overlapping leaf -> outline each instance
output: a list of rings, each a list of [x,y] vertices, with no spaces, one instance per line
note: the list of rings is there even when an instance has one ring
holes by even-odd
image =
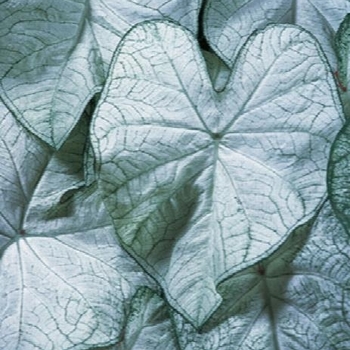
[[[0,94],[8,106],[23,125],[46,142],[57,148],[61,146],[78,120],[89,100],[101,87],[104,78],[101,59],[90,27],[85,17],[87,4],[85,0],[74,1],[67,0],[62,3],[51,1],[36,0],[31,2],[5,1],[0,3]]]
[[[286,243],[274,254],[259,265],[244,270],[218,288],[224,298],[221,307],[199,333],[178,314],[174,314],[176,330],[182,350],[207,350],[211,349],[230,350],[322,350],[346,350],[350,348],[350,325],[349,321],[350,311],[350,243],[348,235],[334,215],[327,201],[311,230],[306,226],[294,232]]]
[[[169,311],[165,303],[161,298],[148,288],[140,288],[132,300],[131,307],[123,333],[123,338],[117,345],[116,349],[121,350],[180,350],[177,344],[176,336],[169,315]]]
[[[119,47],[93,121],[92,141],[98,161],[100,189],[124,247],[162,284],[169,302],[195,325],[200,327],[221,302],[221,296],[216,290],[217,283],[272,253],[288,236],[293,229],[311,217],[325,196],[326,170],[330,145],[342,123],[340,106],[333,79],[319,46],[311,36],[300,29],[292,26],[271,27],[251,37],[238,58],[226,87],[220,94],[214,91],[195,40],[190,33],[171,23],[156,21],[136,26],[125,38]]]
[[[206,4],[204,19],[204,30],[209,43],[221,58],[228,64],[232,64],[239,50],[249,35],[256,29],[261,29],[270,23],[286,23],[297,24],[310,31],[319,41],[333,69],[336,70],[336,57],[333,42],[335,34],[345,14],[350,12],[350,2],[346,0],[335,1],[333,0],[308,0],[304,1],[298,0],[280,0],[276,1],[260,0],[241,0],[237,1],[225,0],[209,0]]]
[[[171,19],[179,23],[196,34],[198,27],[198,18],[202,0],[140,0],[136,1],[130,0],[90,0],[91,11],[90,16],[90,21],[101,52],[106,72],[108,71],[112,55],[121,39],[132,26],[145,20],[166,18]]]
[[[112,344],[119,340],[128,302],[139,284],[149,285],[149,281],[135,264],[120,247],[115,239],[113,226],[96,189],[96,184],[89,187],[83,187],[83,167],[82,160],[87,126],[82,121],[73,132],[71,137],[58,153],[53,154],[43,143],[23,130],[2,105],[0,156],[2,160],[0,186],[3,197],[0,209],[0,235],[1,239],[0,262],[0,283],[1,287],[0,310],[0,348],[9,350],[20,349],[88,349],[93,346]]]
[[[239,50],[254,30],[263,28],[270,23],[286,23],[290,17],[290,12],[291,0],[264,1],[252,0],[240,0],[236,1],[224,0],[208,0],[205,6],[205,10],[203,18],[203,26],[205,35],[210,45],[216,52],[227,64],[232,65]]]
[[[350,94],[348,90],[349,83],[350,77],[349,71],[350,49],[350,15],[348,14],[344,19],[336,35],[335,40],[335,48],[337,56],[338,62],[338,69],[336,73],[336,77],[338,81],[339,89],[342,102],[346,117],[350,116]]]
[[[107,73],[112,54],[121,38],[133,25],[146,19],[167,17],[176,20],[196,32],[200,1],[169,0],[140,1],[136,3],[129,0],[118,1],[98,0],[81,0],[77,1],[67,0],[60,2],[41,0],[22,2],[12,0],[0,2],[0,94],[7,105],[24,126],[53,147],[58,148],[64,143],[92,96],[101,89]]]

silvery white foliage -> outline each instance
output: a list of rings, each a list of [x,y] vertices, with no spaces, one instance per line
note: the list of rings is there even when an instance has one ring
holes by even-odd
[[[350,0],[296,0],[292,8],[292,23],[297,24],[310,31],[317,39],[320,43],[333,70],[337,71],[337,60],[334,47],[334,43],[335,35],[345,15],[350,12]]]
[[[125,36],[115,55],[107,82],[103,91],[92,122],[92,141],[99,171],[99,187],[122,244],[163,287],[168,302],[196,326],[201,326],[223,301],[215,288],[222,280],[271,254],[288,236],[293,229],[311,217],[326,194],[326,171],[330,146],[343,121],[338,97],[332,76],[320,47],[311,36],[299,28],[285,25],[271,27],[250,37],[237,60],[225,89],[219,93],[214,90],[206,69],[205,63],[195,40],[189,32],[169,22],[151,21],[137,26]]]
[[[290,10],[291,0],[278,0],[274,1],[264,0],[207,0],[203,18],[203,26],[204,32],[209,44],[220,57],[230,66],[234,63],[237,53],[252,32],[257,29],[261,29],[271,23],[285,23],[290,16]]]
[[[28,129],[53,147],[58,148],[62,145],[75,125],[88,102],[95,93],[100,90],[104,77],[102,63],[96,43],[89,24],[85,18],[87,4],[85,0],[72,1],[34,0],[29,2],[25,1],[10,0],[0,2],[0,95],[19,121]]]
[[[348,91],[350,76],[349,72],[350,66],[350,14],[348,14],[344,19],[339,28],[336,35],[335,40],[335,48],[337,56],[338,64],[338,69],[336,75],[338,82],[339,91],[346,118],[350,116],[350,92]]]
[[[1,192],[0,211],[0,250],[4,249],[8,243],[17,237],[22,228],[23,219],[26,214],[26,209],[30,203],[31,197],[40,178],[52,154],[50,148],[30,134],[26,132],[21,128],[8,110],[0,100],[0,188]]]
[[[335,213],[344,226],[348,233],[350,234],[350,203],[349,201],[350,187],[350,125],[347,121],[347,123],[338,135],[333,145],[329,164],[328,177],[328,189],[331,202]]]
[[[169,311],[164,300],[148,288],[140,288],[133,298],[125,326],[122,332],[122,339],[117,345],[116,350],[180,350],[177,344],[176,335],[174,331],[172,323],[169,316]]]
[[[306,350],[348,350],[350,346],[350,245],[349,236],[334,215],[329,202],[326,202],[311,230],[307,225],[293,232],[285,244],[259,265],[248,268],[223,283],[218,289],[222,293],[223,301],[221,306],[199,333],[177,313],[172,314],[181,350]]]
[[[140,0],[136,1],[130,0],[90,0],[90,16],[91,24],[101,52],[106,72],[108,71],[112,55],[121,39],[128,31],[132,26],[145,20],[166,18],[176,21],[196,34],[198,29],[198,18],[202,0]]]
[[[59,152],[53,153],[45,144],[28,133],[17,123],[9,112],[1,105],[0,151],[1,165],[0,187],[3,197],[0,209],[0,283],[1,287],[0,310],[0,348],[9,350],[22,349],[28,350],[73,349],[88,349],[93,346],[107,345],[118,341],[128,303],[139,285],[152,285],[144,274],[120,247],[115,238],[113,226],[94,184],[89,187],[80,187],[83,182],[82,165],[83,161],[84,121],[77,126],[76,130]]]
[[[0,2],[0,96],[16,117],[25,127],[56,149],[60,148],[77,122],[90,99],[101,89],[108,71],[111,56],[121,38],[133,25],[146,19],[159,18],[170,18],[181,23],[195,32],[198,26],[197,22],[201,1],[173,0],[144,0],[136,2],[128,0],[117,1],[103,0],[63,0],[58,2],[51,0],[39,0],[25,1],[10,0]]]
[[[333,69],[336,70],[336,57],[333,43],[335,34],[341,22],[346,14],[350,12],[350,1],[346,0],[279,0],[275,1],[263,0],[240,0],[236,1],[226,0],[209,0],[206,5],[204,16],[204,31],[210,45],[223,60],[228,64],[232,64],[239,50],[249,35],[256,29],[263,29],[267,24],[274,23],[284,23],[297,24],[310,31],[319,41]]]

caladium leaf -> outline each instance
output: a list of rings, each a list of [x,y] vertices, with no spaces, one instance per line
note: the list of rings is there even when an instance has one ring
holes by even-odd
[[[169,0],[140,1],[136,2],[128,0],[118,1],[86,0],[67,0],[58,4],[53,1],[36,0],[31,2],[3,1],[0,5],[0,96],[22,124],[28,129],[50,145],[58,149],[64,143],[92,96],[100,90],[107,72],[112,54],[121,38],[134,24],[150,18],[172,18],[196,32],[198,15],[201,1]]]
[[[349,71],[350,49],[350,13],[344,19],[340,26],[335,38],[335,48],[337,56],[338,62],[338,69],[335,74],[338,82],[338,85],[341,98],[346,117],[350,116],[350,97],[348,89],[350,77]]]
[[[205,68],[205,64],[195,40],[189,32],[171,23],[159,21],[150,21],[137,26],[125,36],[116,53],[110,73],[92,122],[92,141],[97,161],[100,188],[122,244],[163,287],[169,303],[183,314],[196,326],[202,325],[222,301],[215,288],[219,282],[270,254],[285,240],[293,229],[311,217],[325,195],[326,187],[326,169],[330,146],[342,123],[341,109],[333,79],[319,46],[309,34],[293,26],[270,27],[252,36],[241,52],[225,89],[220,93],[215,92]]]
[[[58,4],[53,1],[36,0],[31,2],[5,1],[0,3],[0,94],[6,104],[24,126],[43,140],[55,148],[59,148],[64,142],[80,117],[85,107],[93,95],[100,90],[104,79],[104,74],[101,58],[90,26],[85,17],[87,4],[85,0],[72,1],[68,0]]]
[[[230,350],[305,350],[346,350],[350,348],[350,244],[349,237],[332,212],[330,204],[327,202],[310,231],[306,226],[294,232],[284,245],[271,256],[259,264],[239,273],[218,288],[222,292],[223,302],[219,309],[199,333],[177,313],[173,314],[176,331],[182,350],[207,350],[211,349]]]
[[[169,315],[169,311],[165,302],[156,294],[148,288],[140,288],[133,298],[130,311],[127,318],[126,325],[123,331],[123,339],[117,345],[117,350],[180,350],[177,344],[176,337]]]
[[[228,65],[232,65],[239,50],[254,30],[263,28],[270,23],[286,23],[290,17],[290,12],[291,0],[280,0],[274,1],[262,0],[240,0],[236,1],[226,0],[209,0],[206,2],[203,19],[203,27],[204,33],[210,45],[214,50]]]
[[[166,18],[171,19],[179,23],[196,34],[198,27],[198,18],[202,0],[140,0],[136,1],[132,0],[90,0],[90,5],[91,9],[90,16],[90,21],[102,55],[106,71],[108,71],[109,65],[111,61],[113,53],[121,39],[132,26],[145,20]]]
[[[0,250],[7,244],[20,234],[24,217],[33,192],[52,154],[49,147],[24,131],[15,120],[12,115],[0,101],[0,186],[2,197],[0,204]]]
[[[344,225],[350,234],[350,205],[349,201],[350,197],[350,173],[349,169],[350,163],[350,125],[347,123],[338,135],[333,145],[329,164],[328,181],[328,185],[331,202],[335,213]]]
[[[203,26],[205,35],[210,45],[221,58],[228,64],[232,64],[239,50],[249,35],[256,29],[263,29],[267,24],[274,23],[284,23],[297,24],[310,31],[319,41],[333,69],[336,70],[336,57],[333,44],[335,34],[346,13],[350,12],[350,2],[347,0],[336,1],[332,0],[308,0],[304,1],[298,0],[280,0],[276,1],[260,0],[240,0],[236,1],[226,0],[209,0],[206,4]]]
[[[333,70],[337,71],[337,60],[334,47],[334,43],[335,35],[345,15],[350,12],[350,2],[347,0],[336,1],[332,0],[321,1],[315,0],[309,0],[305,1],[297,0],[292,7],[292,23],[297,24],[310,31],[317,39],[321,45]]]
[[[0,137],[1,171],[0,186],[3,197],[0,209],[0,283],[1,287],[0,310],[0,349],[88,349],[93,346],[114,344],[119,338],[128,302],[139,285],[152,285],[137,265],[120,247],[115,238],[113,226],[96,189],[96,184],[89,187],[81,187],[83,183],[83,148],[86,125],[80,123],[60,151],[55,154],[42,142],[25,131],[2,106]]]

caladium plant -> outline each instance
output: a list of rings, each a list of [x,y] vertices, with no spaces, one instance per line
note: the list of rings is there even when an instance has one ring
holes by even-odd
[[[0,1],[0,192],[0,349],[206,350],[350,349],[350,200],[349,193],[350,131],[346,121],[349,50],[349,1],[195,1],[173,0],[112,1],[86,0],[57,2],[36,0],[32,1]]]

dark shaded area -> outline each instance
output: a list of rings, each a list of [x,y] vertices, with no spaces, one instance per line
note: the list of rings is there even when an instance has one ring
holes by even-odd
[[[199,11],[198,26],[198,34],[197,39],[201,48],[202,49],[210,52],[214,52],[213,51],[209,45],[209,44],[204,35],[204,30],[203,25],[204,21],[203,16],[204,18],[204,9],[206,5],[207,1],[205,0],[203,0],[202,6],[200,12]]]

